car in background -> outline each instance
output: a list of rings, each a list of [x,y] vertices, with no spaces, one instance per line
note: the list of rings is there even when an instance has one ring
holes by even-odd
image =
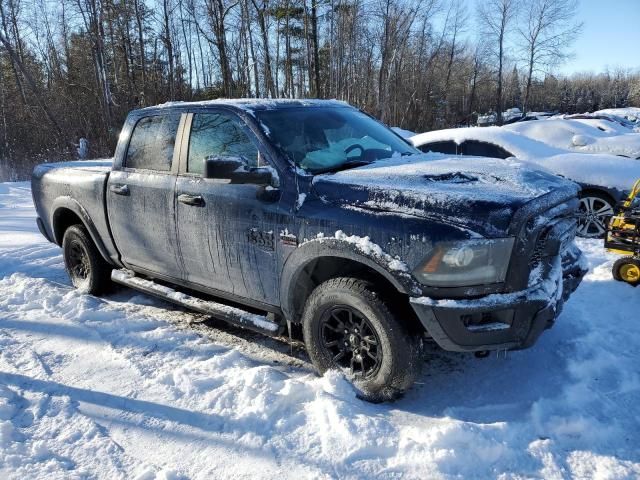
[[[570,118],[555,117],[544,120],[525,122],[519,122],[504,126],[503,128],[523,135],[554,147],[584,153],[592,153],[609,154],[636,159],[640,159],[640,135],[621,125],[601,118]]]
[[[479,157],[506,158],[514,157],[529,162],[581,184],[578,234],[583,237],[599,238],[604,235],[608,218],[613,215],[616,203],[622,200],[631,188],[635,179],[640,178],[640,162],[608,154],[595,154],[587,155],[551,146],[510,130],[505,127],[471,127],[427,132],[411,137],[410,141],[423,152],[432,152]],[[523,123],[528,124],[547,123],[548,119]]]
[[[617,134],[624,134],[633,132],[634,124],[622,117],[614,115],[610,115],[590,113],[580,114],[564,115],[560,117],[566,120],[576,120],[580,122],[597,128],[602,131]]]
[[[640,128],[640,107],[621,107],[617,108],[610,108],[601,110],[594,112],[594,114],[605,115],[616,119],[622,121],[627,124],[636,129]]]

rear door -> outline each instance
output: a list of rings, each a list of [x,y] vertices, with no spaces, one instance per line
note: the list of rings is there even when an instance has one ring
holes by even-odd
[[[222,110],[209,110],[191,114],[186,123],[179,175],[176,188],[178,233],[186,280],[237,297],[277,305],[278,283],[276,272],[276,225],[280,210],[279,202],[271,195],[263,195],[266,186],[250,184],[232,184],[227,179],[202,179],[204,159],[209,156],[226,156],[243,157],[248,168],[268,165],[265,155],[259,148],[259,143],[250,128],[236,114]]]
[[[156,274],[173,279],[182,278],[182,271],[176,233],[174,197],[177,165],[176,136],[181,129],[181,114],[176,111],[142,117],[135,123],[123,161],[123,165],[111,173],[106,193],[109,220],[115,242],[120,252],[123,263],[133,270]]]

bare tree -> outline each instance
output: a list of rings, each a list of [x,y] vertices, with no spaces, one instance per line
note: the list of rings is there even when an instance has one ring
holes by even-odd
[[[0,0],[0,159],[3,163],[3,178],[25,178],[33,165],[44,158],[71,158],[75,155],[65,140],[81,135],[91,140],[92,154],[110,155],[117,139],[115,134],[131,108],[172,100],[187,100],[237,96],[298,97],[315,96],[339,98],[402,128],[420,131],[473,123],[474,114],[503,109],[507,101],[519,106],[526,94],[526,109],[555,110],[571,113],[602,108],[640,105],[640,71],[619,69],[600,73],[586,73],[567,77],[554,75],[551,67],[566,59],[569,42],[579,31],[573,15],[577,0],[529,0],[515,32],[518,0],[482,0],[478,17],[481,34],[475,41],[466,34],[468,7],[479,0],[191,0],[13,0]]]
[[[480,28],[487,43],[487,48],[492,52],[497,63],[497,71],[496,78],[497,82],[495,106],[498,124],[502,124],[503,100],[503,71],[505,60],[506,38],[511,28],[520,6],[519,0],[484,0],[479,3],[478,10],[478,17],[480,24]]]
[[[528,110],[532,82],[534,75],[566,60],[569,55],[567,51],[582,28],[582,24],[575,21],[578,5],[578,0],[528,0],[527,7],[523,10],[524,18],[522,24],[518,29],[519,37],[519,45],[527,64],[526,82],[523,106],[524,111]]]
[[[272,65],[269,42],[269,35],[266,21],[266,17],[268,5],[267,0],[251,0],[256,11],[262,39],[262,44],[264,59],[264,74],[266,86],[266,89],[273,99],[277,96],[276,89],[274,82],[272,70]]]

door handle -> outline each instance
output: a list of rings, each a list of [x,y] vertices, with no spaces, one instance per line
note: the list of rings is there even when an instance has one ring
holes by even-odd
[[[204,197],[197,195],[183,194],[178,194],[178,201],[187,205],[194,206],[204,206],[205,204]]]
[[[128,185],[124,184],[113,184],[109,186],[109,190],[114,193],[120,195],[128,196],[130,192]]]

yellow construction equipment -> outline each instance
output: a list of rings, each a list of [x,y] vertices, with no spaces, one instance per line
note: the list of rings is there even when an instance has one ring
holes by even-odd
[[[635,286],[640,285],[640,179],[634,185],[627,199],[619,204],[617,214],[610,219],[605,237],[605,247],[609,252],[625,255],[615,262],[612,270],[613,276],[616,280],[623,281]]]

